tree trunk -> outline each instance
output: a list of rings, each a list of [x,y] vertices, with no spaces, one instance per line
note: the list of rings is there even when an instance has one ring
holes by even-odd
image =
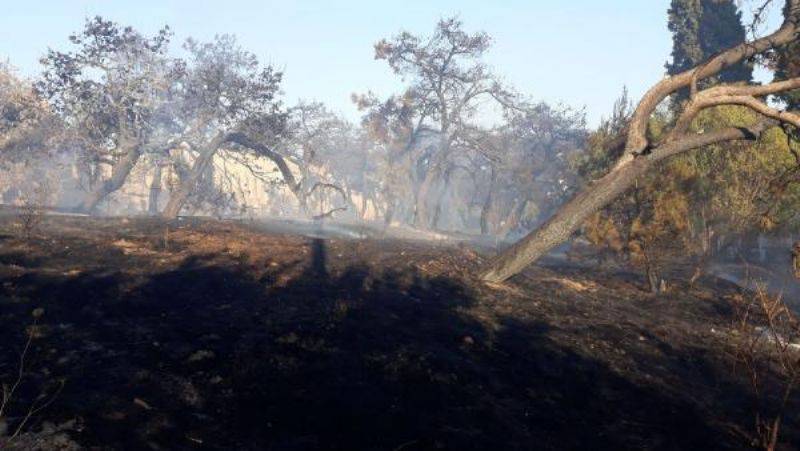
[[[416,200],[414,222],[415,226],[426,230],[430,226],[430,221],[428,217],[428,197],[433,184],[438,177],[439,173],[438,167],[432,167],[426,174],[416,194]]]
[[[142,150],[135,144],[128,147],[122,157],[112,168],[112,174],[110,178],[96,185],[92,191],[87,194],[79,209],[85,213],[94,214],[98,205],[112,193],[118,190],[122,187],[130,173],[138,161]]]
[[[491,175],[489,189],[481,210],[480,221],[481,235],[488,235],[490,232],[489,221],[489,217],[493,203],[495,183],[496,183],[496,171],[493,165],[491,168]]]
[[[181,179],[176,190],[172,192],[169,200],[161,216],[166,219],[174,219],[177,217],[202,176],[204,172],[211,163],[219,148],[223,145],[226,140],[227,136],[219,132],[207,146],[202,149],[193,164],[190,173],[185,177]]]
[[[429,165],[429,169],[426,173],[422,183],[419,188],[416,199],[415,224],[417,227],[425,229],[429,228],[431,224],[428,213],[428,196],[433,185],[443,174],[443,169],[447,161],[450,149],[450,140],[448,136],[449,122],[445,115],[443,115],[440,142],[438,152],[432,156],[432,160]]]
[[[434,215],[432,219],[431,227],[434,231],[438,229],[439,222],[441,218],[444,201],[444,199],[450,187],[452,172],[452,168],[448,168],[445,172],[443,178],[444,185],[441,190],[437,198]]]
[[[759,123],[751,129],[733,128],[691,136],[664,145],[655,149],[651,153],[640,155],[634,158],[623,156],[622,164],[617,164],[608,174],[589,184],[562,207],[548,220],[536,230],[530,233],[510,248],[493,259],[481,275],[482,279],[488,282],[500,283],[517,274],[556,246],[566,241],[582,224],[587,218],[609,204],[631,187],[637,179],[648,171],[658,162],[693,149],[717,143],[743,139],[754,140],[766,129],[767,123]]]
[[[154,172],[153,179],[150,186],[148,202],[148,213],[151,215],[158,215],[158,204],[160,196],[161,191],[162,179],[162,168],[160,164],[156,164]]]

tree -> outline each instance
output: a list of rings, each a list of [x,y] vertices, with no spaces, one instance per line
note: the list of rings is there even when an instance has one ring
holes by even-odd
[[[742,43],[720,53],[696,67],[663,79],[652,87],[639,102],[627,125],[624,151],[609,172],[587,186],[562,207],[544,224],[492,260],[481,276],[485,281],[501,282],[516,274],[554,247],[568,239],[587,219],[631,188],[637,180],[664,161],[692,150],[730,141],[745,140],[755,141],[776,123],[785,124],[790,127],[800,128],[800,114],[776,109],[764,101],[765,97],[800,88],[800,78],[793,78],[760,86],[721,83],[702,90],[697,84],[716,76],[724,69],[788,44],[796,43],[800,32],[800,0],[787,0],[788,14],[780,29],[765,37]],[[739,105],[753,110],[765,119],[751,126],[733,125],[697,133],[691,133],[691,125],[700,113],[707,109],[723,105]],[[648,126],[653,113],[664,100],[681,89],[690,89],[691,96],[671,128],[663,133],[663,138],[657,141],[648,135]]]
[[[375,45],[375,58],[386,61],[396,74],[410,80],[410,85],[399,101],[411,121],[408,138],[418,144],[423,130],[435,136],[435,143],[420,149],[409,148],[410,153],[416,151],[416,158],[411,158],[421,169],[420,181],[415,192],[414,223],[421,228],[436,227],[429,212],[430,208],[438,209],[438,196],[431,195],[435,185],[441,182],[440,192],[446,191],[449,180],[445,175],[452,174],[454,160],[458,155],[459,147],[455,145],[476,118],[480,104],[489,99],[500,105],[511,105],[514,101],[514,95],[504,88],[481,60],[491,44],[491,40],[487,34],[482,32],[470,34],[462,30],[462,24],[458,19],[451,18],[440,21],[431,37],[422,38],[404,31],[390,40],[383,40]]]
[[[177,216],[203,177],[208,175],[218,151],[225,145],[237,145],[274,160],[291,187],[295,185],[293,176],[282,156],[270,149],[281,138],[285,128],[286,116],[278,99],[282,74],[269,66],[261,67],[255,55],[242,49],[232,35],[221,35],[210,43],[200,43],[190,38],[184,45],[189,54],[173,111],[182,134],[179,140],[187,142],[196,155],[191,168],[173,192],[162,214],[166,218],[173,218]]]
[[[796,42],[783,47],[776,51],[775,71],[775,80],[787,79],[800,76],[800,43]],[[787,103],[787,108],[796,110],[800,108],[800,90],[793,90],[780,97]],[[784,9],[784,16],[788,19],[790,11],[788,2]]]
[[[47,150],[54,146],[53,141],[63,137],[60,131],[61,125],[48,106],[36,93],[30,84],[19,78],[9,65],[0,62],[0,161],[7,162],[26,158],[38,153],[43,150]]]
[[[536,224],[551,213],[577,185],[571,162],[578,150],[583,147],[585,138],[585,121],[583,113],[564,108],[555,108],[543,103],[528,105],[520,103],[517,107],[506,111],[504,121],[490,130],[475,128],[467,135],[466,142],[480,158],[477,171],[485,174],[485,182],[475,184],[477,196],[483,196],[479,221],[482,235],[493,233],[503,235],[513,231],[523,223]]]
[[[425,123],[428,118],[420,109],[420,105],[414,103],[410,93],[400,96],[393,96],[383,101],[377,99],[373,94],[353,95],[353,101],[361,111],[365,112],[361,125],[367,138],[373,142],[376,159],[377,194],[382,198],[384,222],[388,226],[398,217],[404,222],[413,222],[416,205],[415,197],[419,183],[417,165],[420,150],[437,137],[436,131],[427,127]]]
[[[130,27],[122,27],[99,16],[87,21],[83,31],[68,38],[77,50],[70,52],[60,52],[51,49],[41,61],[45,68],[42,79],[36,83],[36,90],[45,97],[75,135],[79,137],[87,159],[97,167],[111,167],[110,176],[93,187],[79,207],[82,211],[93,212],[101,201],[121,187],[141,156],[152,143],[151,138],[160,126],[169,91],[175,79],[180,76],[181,66],[165,56],[171,32],[165,27],[149,39]]]
[[[733,0],[672,0],[671,6],[668,12],[669,18],[668,27],[673,36],[672,61],[666,64],[668,75],[675,75],[696,67],[717,54],[745,40],[746,30],[742,23],[741,14]],[[705,82],[709,84],[718,81],[729,83],[736,82],[751,82],[753,67],[748,61],[744,60],[723,70],[716,76]],[[680,102],[685,101],[688,96],[688,90],[684,89],[677,92],[676,101]]]
[[[343,189],[332,179],[337,177],[346,178],[350,169],[347,158],[353,150],[352,131],[349,123],[333,114],[322,103],[301,101],[288,111],[288,121],[289,137],[282,147],[287,149],[287,153],[300,169],[301,177],[292,191],[300,204],[301,212],[315,216],[328,216],[329,211],[323,211],[322,205],[331,193],[342,198],[346,201],[349,199]],[[315,210],[310,209],[309,201],[312,196],[317,198],[320,207]],[[334,207],[337,211],[344,207]]]

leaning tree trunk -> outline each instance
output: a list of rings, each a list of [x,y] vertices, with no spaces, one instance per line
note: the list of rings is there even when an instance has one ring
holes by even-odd
[[[165,208],[161,215],[164,219],[175,219],[180,213],[189,197],[194,190],[201,177],[211,163],[219,148],[223,145],[226,140],[227,136],[221,133],[212,139],[210,143],[200,151],[199,155],[195,160],[189,173],[186,177],[182,178],[176,190],[173,191]]]
[[[80,206],[80,211],[91,214],[95,213],[97,206],[111,194],[115,192],[121,188],[139,159],[141,152],[139,146],[134,144],[127,147],[122,157],[112,168],[112,174],[110,178],[96,185],[93,190],[89,192]]]
[[[638,178],[646,173],[658,162],[673,156],[704,146],[728,141],[746,139],[756,139],[767,126],[763,122],[750,129],[734,128],[698,135],[693,135],[655,149],[650,154],[640,155],[631,159],[626,158],[605,176],[591,183],[558,210],[548,221],[491,261],[488,268],[480,275],[483,280],[496,283],[502,282],[515,275],[544,255],[553,248],[566,241],[583,223],[587,218],[609,204],[631,187]]]
[[[241,146],[251,149],[261,156],[264,156],[271,160],[277,167],[284,181],[290,190],[296,196],[302,210],[308,214],[308,194],[304,189],[302,181],[297,181],[293,173],[286,160],[282,155],[263,144],[252,139],[248,136],[242,133],[233,133],[228,136],[228,140]]]

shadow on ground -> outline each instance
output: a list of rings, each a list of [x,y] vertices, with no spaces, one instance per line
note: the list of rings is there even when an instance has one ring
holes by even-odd
[[[81,419],[82,428],[72,436],[83,445],[117,449],[421,450],[426,449],[714,449],[738,446],[686,399],[631,382],[601,362],[582,356],[550,339],[554,328],[544,321],[507,317],[482,322],[466,312],[478,302],[478,295],[459,280],[426,276],[415,270],[396,271],[356,264],[337,272],[328,271],[325,241],[314,240],[302,274],[285,281],[281,266],[254,277],[235,262],[220,263],[213,255],[194,255],[172,270],[154,273],[133,284],[119,267],[72,276],[39,272],[0,280],[0,339],[4,343],[23,343],[22,327],[33,307],[45,307],[43,338],[37,340],[28,366],[38,375],[29,380],[15,408],[20,411],[44,381],[65,377],[67,386],[47,411],[47,417]],[[17,351],[6,346],[2,352],[2,374],[13,370]],[[0,261],[17,258],[22,256],[4,255]]]

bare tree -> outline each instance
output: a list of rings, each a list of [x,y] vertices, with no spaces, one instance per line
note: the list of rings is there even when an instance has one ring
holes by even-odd
[[[665,159],[695,149],[714,144],[738,140],[757,140],[762,133],[778,122],[800,128],[800,114],[778,110],[764,100],[767,96],[800,88],[800,77],[761,86],[754,86],[719,84],[702,90],[698,89],[698,82],[712,77],[724,69],[745,60],[757,57],[777,48],[797,41],[800,30],[800,0],[788,0],[786,19],[780,29],[765,37],[742,43],[713,57],[701,65],[679,74],[665,78],[652,87],[639,102],[627,126],[625,151],[606,175],[589,184],[541,226],[490,262],[480,277],[488,282],[501,282],[518,273],[554,247],[568,239],[588,217],[607,205],[634,185],[635,181]],[[764,120],[750,127],[732,127],[695,134],[689,132],[689,126],[698,113],[707,108],[721,105],[739,105],[749,108],[763,116]],[[684,88],[690,88],[690,99],[683,107],[672,130],[661,140],[656,142],[649,138],[647,131],[649,120],[660,104],[671,95]]]

